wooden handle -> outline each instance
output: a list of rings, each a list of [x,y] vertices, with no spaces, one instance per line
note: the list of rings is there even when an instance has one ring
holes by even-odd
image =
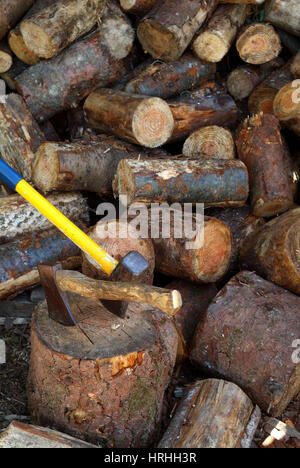
[[[57,285],[63,292],[72,292],[85,297],[109,300],[118,301],[126,301],[131,302],[146,303],[158,308],[170,316],[174,316],[179,311],[182,306],[182,300],[180,292],[175,290],[168,290],[147,285],[117,282],[93,280],[78,272],[77,271],[57,271],[56,276]]]

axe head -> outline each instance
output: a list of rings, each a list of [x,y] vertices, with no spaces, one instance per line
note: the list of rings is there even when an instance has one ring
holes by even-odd
[[[46,297],[48,308],[49,317],[59,323],[65,326],[75,326],[77,322],[74,317],[70,306],[68,298],[66,293],[62,292],[58,287],[56,283],[55,277],[58,270],[62,270],[62,264],[51,265],[45,264],[40,264],[38,267],[41,283],[44,289]]]

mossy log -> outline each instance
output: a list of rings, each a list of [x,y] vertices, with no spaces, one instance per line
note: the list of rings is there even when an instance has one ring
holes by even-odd
[[[209,379],[194,383],[188,388],[174,415],[170,424],[158,446],[159,449],[174,448],[188,449],[203,448],[250,448],[252,441],[261,418],[261,413],[258,407],[255,408],[248,396],[235,384],[221,380]]]
[[[294,198],[285,161],[285,151],[280,131],[280,127],[278,119],[272,115],[261,113],[252,117],[246,119],[240,126],[237,137],[237,146],[239,158],[246,164],[249,172],[251,203],[252,211],[255,216],[270,217],[288,210],[293,204]]]
[[[35,312],[33,317],[31,337],[31,354],[28,387],[29,406],[33,420],[38,424],[48,425],[73,436],[98,444],[103,442],[103,438],[108,439],[108,445],[117,448],[139,448],[151,446],[155,441],[161,421],[164,393],[170,382],[176,358],[177,342],[177,333],[171,321],[149,306],[138,304],[131,304],[125,319],[121,319],[107,310],[98,300],[83,298],[77,295],[69,295],[75,317],[81,323],[77,327],[65,327],[51,320],[48,315],[46,303],[42,303]]]
[[[293,362],[293,343],[300,334],[300,298],[286,290],[274,284],[263,279],[252,272],[243,271],[230,280],[225,287],[213,300],[195,333],[190,356],[192,363],[209,373],[228,380],[240,386],[258,406],[272,416],[277,416],[281,414],[290,402],[300,392],[300,363]]]
[[[242,268],[252,269],[265,278],[299,295],[300,295],[300,251],[299,240],[300,218],[300,209],[296,208],[267,223],[261,230],[247,238],[242,247],[240,260]]]

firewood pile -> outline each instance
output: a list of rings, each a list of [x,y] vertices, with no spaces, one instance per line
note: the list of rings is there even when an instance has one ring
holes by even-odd
[[[176,313],[167,315],[167,306],[155,307],[153,301],[130,303],[124,317],[111,313],[99,299],[100,281],[110,279],[97,262],[78,247],[26,201],[3,183],[0,201],[0,332],[9,319],[10,329],[28,321],[28,312],[14,306],[17,296],[40,285],[39,265],[61,263],[63,269],[73,273],[58,284],[66,293],[79,325],[67,327],[49,317],[48,301],[41,301],[33,312],[31,326],[31,353],[27,390],[31,426],[15,420],[0,437],[0,447],[22,447],[199,448],[300,447],[300,215],[298,182],[300,177],[300,0],[0,0],[0,157],[117,261],[135,250],[149,262],[143,283],[148,292],[154,284],[167,299],[182,297],[182,305]],[[144,229],[136,230],[138,222],[130,210],[126,220],[120,216],[124,197],[130,206],[146,207],[149,217],[140,217]],[[182,214],[188,206],[194,237],[187,236]],[[108,205],[119,208],[117,219],[104,220]],[[116,284],[111,295],[128,297]],[[161,203],[165,208],[152,217],[149,212]],[[1,415],[1,370],[7,365],[0,362],[0,411]],[[173,207],[168,218],[163,217],[167,205]],[[196,207],[202,205],[205,211],[198,217]],[[136,285],[132,283],[129,293],[134,294]],[[160,229],[154,235],[156,219]]]

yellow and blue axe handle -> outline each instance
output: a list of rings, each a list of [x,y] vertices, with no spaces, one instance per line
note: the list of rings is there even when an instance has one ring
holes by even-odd
[[[89,254],[95,261],[99,263],[104,271],[110,276],[118,264],[119,263],[74,224],[50,203],[42,196],[29,184],[13,169],[0,158],[0,179],[7,185],[18,193],[42,214],[61,231],[83,251]]]

